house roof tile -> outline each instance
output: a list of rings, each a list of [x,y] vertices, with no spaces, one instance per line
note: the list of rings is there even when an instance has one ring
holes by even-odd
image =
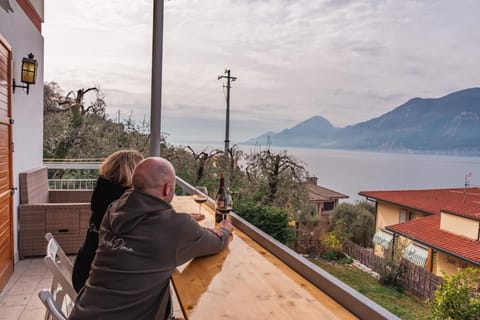
[[[330,201],[336,199],[344,198],[348,198],[348,196],[344,194],[310,183],[307,183],[306,185],[309,195],[310,200],[313,201]]]
[[[389,202],[398,205],[431,214],[438,214],[442,211],[471,218],[476,220],[480,220],[480,187],[470,187],[468,188],[430,189],[426,190],[408,190],[386,191],[361,191],[359,194],[368,198]]]
[[[438,214],[431,216],[422,218],[398,224],[387,226],[386,229],[406,237],[430,247],[457,257],[461,259],[475,264],[480,266],[480,241],[477,241],[448,232],[440,230],[440,215]]]

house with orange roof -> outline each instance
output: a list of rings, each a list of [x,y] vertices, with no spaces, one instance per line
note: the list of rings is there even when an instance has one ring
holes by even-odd
[[[315,213],[320,215],[327,216],[336,208],[340,199],[344,199],[349,197],[349,196],[318,185],[318,178],[314,177],[306,177],[306,186],[310,202],[314,205],[315,209]]]
[[[475,187],[461,188],[418,190],[376,191],[363,191],[359,194],[376,203],[376,217],[375,221],[376,231],[373,241],[375,245],[374,252],[381,257],[389,246],[402,250],[404,258],[440,276],[444,273],[448,275],[455,273],[459,268],[473,267],[480,268],[480,187]]]

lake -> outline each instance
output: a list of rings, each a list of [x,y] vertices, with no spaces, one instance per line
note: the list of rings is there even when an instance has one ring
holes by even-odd
[[[480,157],[465,157],[430,155],[367,152],[336,150],[314,149],[288,148],[289,153],[305,162],[310,174],[318,177],[318,184],[336,191],[349,195],[351,200],[364,199],[357,194],[361,191],[372,190],[426,189],[431,188],[442,188],[465,187],[465,175],[471,172],[473,176],[469,180],[469,185],[477,185],[480,178]]]
[[[318,177],[318,185],[331,189],[349,196],[351,201],[365,199],[357,194],[361,191],[374,190],[430,189],[435,188],[453,188],[464,187],[466,174],[471,173],[471,177],[468,181],[471,186],[480,186],[480,157],[468,157],[432,155],[371,152],[321,149],[295,148],[289,148],[272,147],[272,150],[286,150],[298,160],[302,160],[310,175]],[[195,150],[203,150],[206,145],[191,145]],[[246,146],[239,147],[248,153],[254,147]],[[223,146],[211,146],[215,148],[223,149]]]

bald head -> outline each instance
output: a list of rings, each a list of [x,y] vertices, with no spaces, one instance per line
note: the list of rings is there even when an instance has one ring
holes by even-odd
[[[158,157],[149,157],[138,163],[133,173],[133,185],[134,189],[160,198],[167,202],[171,202],[172,201],[175,189],[175,170],[172,164],[166,159]]]

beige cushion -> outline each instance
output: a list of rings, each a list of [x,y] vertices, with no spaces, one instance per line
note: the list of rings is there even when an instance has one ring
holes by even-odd
[[[49,203],[48,184],[48,174],[46,165],[38,168],[23,172],[19,174],[20,186],[20,204]]]

